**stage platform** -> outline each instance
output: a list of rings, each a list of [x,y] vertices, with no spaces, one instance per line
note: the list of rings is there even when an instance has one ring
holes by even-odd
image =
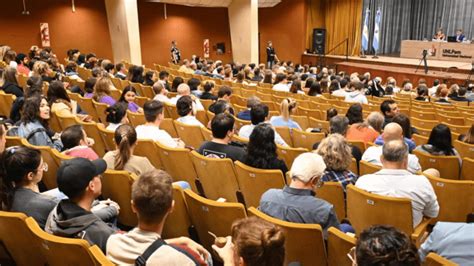
[[[402,80],[407,78],[414,82],[422,78],[426,79],[429,85],[436,79],[449,83],[464,84],[472,68],[472,63],[451,61],[427,60],[429,71],[426,75],[422,64],[416,72],[416,69],[421,60],[417,59],[404,58],[396,57],[380,56],[377,58],[372,58],[372,55],[365,58],[350,56],[346,62],[346,56],[327,55],[320,59],[319,56],[311,54],[302,54],[302,64],[318,65],[319,60],[322,60],[324,64],[337,69],[337,71],[356,72],[362,73],[371,71],[372,77],[379,76],[385,80],[387,77],[392,76],[400,83]],[[472,81],[474,78],[474,74],[471,78]]]

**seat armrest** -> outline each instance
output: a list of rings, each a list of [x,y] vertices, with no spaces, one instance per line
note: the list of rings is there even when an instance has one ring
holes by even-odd
[[[411,238],[418,249],[420,246],[425,240],[428,235],[427,228],[429,224],[433,222],[433,219],[429,218],[427,219],[425,219],[416,227],[411,235]]]

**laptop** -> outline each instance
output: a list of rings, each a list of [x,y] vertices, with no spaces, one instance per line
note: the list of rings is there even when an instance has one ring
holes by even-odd
[[[456,40],[456,36],[448,36],[447,38],[447,42],[458,42]]]

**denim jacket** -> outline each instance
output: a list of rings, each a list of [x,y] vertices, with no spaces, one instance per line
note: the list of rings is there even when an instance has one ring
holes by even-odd
[[[20,123],[18,130],[18,136],[23,137],[21,138],[26,138],[29,143],[33,145],[40,146],[48,146],[55,149],[61,151],[63,146],[62,142],[59,140],[52,140],[49,136],[46,130],[41,123],[37,119],[33,122],[26,123]]]

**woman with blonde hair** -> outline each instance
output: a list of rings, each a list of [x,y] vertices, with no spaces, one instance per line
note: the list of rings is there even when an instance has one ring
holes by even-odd
[[[285,248],[285,236],[283,232],[278,226],[256,217],[251,217],[235,221],[232,226],[231,233],[232,236],[228,236],[225,246],[221,248],[214,244],[212,247],[222,259],[225,266],[241,265],[252,266],[280,266],[284,264]]]
[[[114,151],[110,151],[105,154],[103,158],[106,162],[109,169],[118,170],[125,170],[134,174],[139,175],[152,170],[155,169],[148,159],[145,157],[137,156],[133,155],[137,142],[137,134],[135,130],[131,125],[127,124],[122,124],[115,130],[114,139],[117,149]]]
[[[301,130],[301,128],[299,124],[291,119],[291,116],[296,109],[297,107],[297,103],[294,99],[290,98],[289,98],[282,100],[280,107],[280,111],[281,115],[279,116],[275,116],[270,119],[270,123],[274,126],[280,126],[299,129]]]
[[[473,124],[466,134],[462,134],[459,136],[459,140],[466,143],[470,144],[474,144],[474,124]]]
[[[115,104],[117,101],[110,96],[110,91],[115,89],[112,82],[111,82],[110,78],[106,77],[102,77],[97,80],[97,81],[94,87],[93,99],[97,102],[108,104],[110,106]]]
[[[48,82],[49,83],[53,81],[55,79],[51,77],[50,76],[51,72],[51,68],[50,67],[46,62],[42,61],[36,61],[33,66],[33,72],[32,76],[38,76],[42,78],[42,81]]]
[[[342,185],[345,191],[347,185],[351,184],[355,184],[357,177],[354,173],[349,170],[349,168],[352,162],[352,151],[350,146],[342,135],[335,133],[337,134],[331,134],[327,137],[321,141],[316,151],[320,155],[321,155],[326,165],[326,169],[321,179],[326,182],[330,181],[333,182],[338,182]]]

